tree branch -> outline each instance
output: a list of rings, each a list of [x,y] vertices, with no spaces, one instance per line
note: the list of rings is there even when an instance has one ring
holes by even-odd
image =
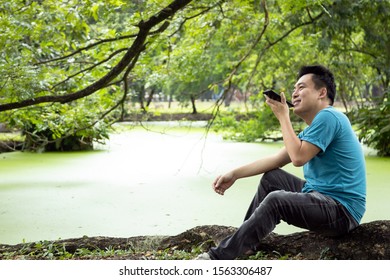
[[[182,21],[177,29],[170,35],[167,37],[172,37],[181,30],[185,23],[189,20],[191,20],[208,12],[218,6],[222,9],[221,6],[227,0],[221,0],[219,1],[213,5],[208,7],[204,7],[201,11],[194,15],[189,17],[185,17],[183,21]]]
[[[263,0],[262,3],[262,5],[264,9],[264,23],[263,27],[261,31],[254,42],[251,47],[247,52],[240,60],[235,66],[231,72],[228,79],[230,84],[233,76],[237,71],[243,62],[247,59],[250,54],[260,41],[263,37],[266,31],[269,24],[269,14],[265,0]]]
[[[96,42],[90,44],[84,47],[78,49],[71,53],[67,55],[51,59],[50,60],[40,61],[34,64],[35,65],[47,64],[53,62],[64,60],[68,58],[76,55],[82,52],[93,48],[99,45],[116,41],[124,40],[137,37],[137,34],[129,34],[131,35],[127,35],[113,38],[102,39]],[[169,22],[167,21],[160,26],[157,30],[149,32],[150,35],[155,35],[161,33],[169,26]]]
[[[173,2],[150,18],[146,21],[142,21],[138,23],[139,31],[131,46],[122,58],[108,73],[98,80],[85,88],[70,94],[59,96],[54,95],[42,96],[11,103],[0,105],[0,112],[49,102],[62,103],[66,103],[89,96],[105,86],[123,72],[130,63],[135,63],[139,55],[144,49],[146,40],[150,34],[151,29],[159,24],[175,15],[175,13],[182,9],[193,0],[174,0]]]
[[[271,48],[279,42],[290,35],[292,32],[302,27],[307,25],[312,24],[319,19],[324,15],[324,12],[320,13],[320,14],[313,18],[310,14],[309,12],[308,12],[310,20],[302,23],[296,26],[294,26],[280,37],[276,40],[272,42],[269,42],[268,44],[262,51],[258,57],[248,82],[248,86],[251,82],[258,66],[259,65],[262,58],[266,51]]]
[[[228,91],[231,87],[232,79],[235,74],[241,65],[248,57],[253,50],[261,40],[263,37],[266,31],[269,24],[269,14],[265,0],[262,0],[261,4],[264,10],[264,24],[259,34],[248,51],[233,68],[225,82],[227,81],[228,82],[228,86],[224,93],[216,102],[212,111],[212,115],[213,115],[212,119],[208,122],[206,131],[208,132],[215,120],[219,112],[221,106],[226,96],[225,96]]]
[[[127,50],[126,48],[122,48],[122,49],[117,50],[109,55],[107,58],[99,62],[94,64],[89,67],[83,69],[69,76],[64,80],[59,82],[51,87],[51,90],[58,86],[83,73],[89,71],[106,62],[110,60],[118,54]]]

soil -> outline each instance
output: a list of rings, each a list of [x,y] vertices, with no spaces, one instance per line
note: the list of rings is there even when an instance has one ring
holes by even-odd
[[[18,244],[14,245],[0,244],[0,259],[57,259],[63,258],[96,260],[100,259],[121,260],[136,260],[177,259],[177,257],[171,257],[177,252],[182,251],[184,258],[193,258],[198,254],[190,255],[195,247],[199,250],[206,251],[217,243],[223,238],[234,232],[236,228],[221,226],[201,226],[189,230],[175,236],[138,236],[125,238],[103,237],[87,237],[50,241],[44,241]],[[104,253],[92,253],[98,251]],[[105,253],[109,251],[113,253]],[[79,252],[84,251],[84,253]]]
[[[158,259],[183,259],[194,258],[197,253],[204,252],[221,241],[225,237],[231,234],[237,229],[233,227],[215,226],[201,226],[193,228],[175,236],[143,236],[124,238],[100,237],[87,237],[54,241],[50,241],[11,245],[0,245],[0,259],[46,259],[51,257],[58,259],[69,257],[73,259],[151,260]],[[366,260],[390,260],[390,220],[382,220],[363,224],[350,233],[340,237],[329,237],[308,231],[285,235],[270,234],[259,243],[258,248],[265,259],[308,259],[312,260],[321,259]],[[110,250],[111,254],[76,254],[82,251],[87,252],[99,250],[104,251]],[[178,256],[176,252],[184,253]],[[195,255],[191,255],[196,248]]]

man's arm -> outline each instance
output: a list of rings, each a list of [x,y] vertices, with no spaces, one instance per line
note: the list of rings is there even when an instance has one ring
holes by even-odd
[[[260,159],[247,165],[238,168],[232,171],[236,179],[238,179],[252,176],[262,174],[273,169],[279,168],[291,162],[291,161],[285,147],[283,147],[280,151],[273,155],[266,157]]]
[[[320,152],[320,148],[308,142],[300,140],[295,133],[292,126],[289,114],[289,109],[286,103],[284,93],[281,93],[282,102],[274,101],[267,97],[267,103],[271,108],[277,118],[280,122],[283,139],[287,152],[294,166],[302,166],[310,160]]]
[[[249,164],[242,166],[229,172],[224,175],[218,176],[212,185],[214,190],[219,194],[223,195],[226,190],[232,186],[237,179],[248,177],[256,175],[262,174],[273,169],[279,168],[291,162],[290,158],[285,147],[277,153],[271,156],[266,157],[258,160]]]
[[[283,140],[289,155],[294,166],[302,166],[320,152],[320,148],[308,142],[300,140],[296,135],[293,129],[289,118],[279,119],[283,136]]]

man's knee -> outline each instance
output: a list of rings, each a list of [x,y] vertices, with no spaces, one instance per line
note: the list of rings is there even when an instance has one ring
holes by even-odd
[[[258,225],[263,225],[259,228],[272,229],[280,222],[281,218],[281,213],[284,211],[281,211],[281,205],[283,205],[283,198],[286,191],[280,190],[269,193],[257,208],[254,212],[251,217],[251,222]]]
[[[266,172],[262,175],[262,180],[271,181],[273,181],[275,177],[277,177],[281,170],[278,167],[277,169],[273,169]]]
[[[261,179],[260,182],[259,187],[262,188],[265,193],[268,193],[277,189],[274,186],[278,184],[277,180],[278,176],[277,174],[279,173],[280,169],[274,169],[269,171],[268,171],[263,174]]]
[[[261,207],[263,207],[263,211],[264,211],[278,219],[284,219],[285,217],[290,215],[290,213],[294,207],[295,202],[298,194],[291,192],[283,190],[277,190],[268,194],[263,201]]]
[[[265,198],[263,202],[266,206],[271,207],[276,207],[283,202],[288,194],[289,193],[283,190],[277,190],[268,194]]]
[[[265,184],[272,185],[280,185],[281,183],[288,173],[283,170],[279,168],[275,168],[277,169],[273,169],[264,173],[262,177],[261,182],[264,182]]]

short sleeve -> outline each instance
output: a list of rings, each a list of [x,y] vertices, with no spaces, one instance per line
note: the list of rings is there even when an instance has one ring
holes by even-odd
[[[312,124],[303,130],[298,136],[302,140],[310,143],[320,148],[324,152],[335,137],[338,132],[340,125],[337,118],[330,112],[326,110],[322,110],[317,114],[313,120]]]

